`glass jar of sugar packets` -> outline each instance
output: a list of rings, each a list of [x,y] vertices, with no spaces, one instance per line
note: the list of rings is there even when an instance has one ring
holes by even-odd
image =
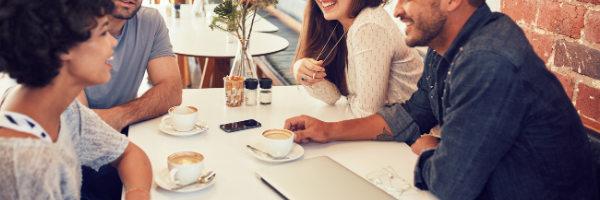
[[[257,104],[257,92],[258,80],[254,78],[249,78],[245,80],[244,84],[246,88],[245,93],[245,104],[248,106],[253,106]]]
[[[264,78],[260,79],[260,86],[261,90],[260,95],[260,104],[263,105],[269,105],[271,104],[272,96],[271,85],[272,87],[272,79],[268,78]]]
[[[241,106],[244,98],[244,81],[245,81],[244,77],[240,76],[227,76],[223,78],[224,82],[225,96],[225,102],[227,106],[236,107]]]

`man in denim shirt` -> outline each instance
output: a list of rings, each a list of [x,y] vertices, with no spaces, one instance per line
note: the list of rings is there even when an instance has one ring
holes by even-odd
[[[287,120],[285,128],[298,129],[296,142],[372,139],[404,141],[420,156],[415,169],[415,185],[421,189],[428,190],[442,199],[599,199],[591,155],[582,124],[576,111],[557,78],[546,68],[544,62],[537,56],[521,29],[508,17],[500,13],[492,13],[483,0],[399,0],[394,14],[407,24],[407,45],[412,46],[429,46],[423,75],[418,84],[419,89],[406,103],[384,106],[375,116],[333,123],[325,123],[307,116],[296,117]],[[441,126],[442,139],[422,135],[438,124]]]

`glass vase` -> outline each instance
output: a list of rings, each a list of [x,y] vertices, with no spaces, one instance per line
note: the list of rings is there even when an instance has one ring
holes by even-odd
[[[258,79],[257,75],[256,70],[255,64],[252,58],[252,56],[249,52],[249,41],[240,39],[238,41],[238,49],[231,68],[230,76],[242,76],[246,79],[250,78],[254,78]]]

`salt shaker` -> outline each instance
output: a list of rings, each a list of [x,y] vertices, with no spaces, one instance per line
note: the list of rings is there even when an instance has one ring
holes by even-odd
[[[245,92],[245,101],[247,106],[253,106],[257,104],[257,92],[258,80],[254,78],[249,78],[245,80],[244,84],[246,89]]]
[[[260,79],[260,86],[261,90],[260,95],[260,104],[263,105],[269,105],[271,104],[272,96],[271,85],[272,87],[272,80],[269,78],[264,78]]]

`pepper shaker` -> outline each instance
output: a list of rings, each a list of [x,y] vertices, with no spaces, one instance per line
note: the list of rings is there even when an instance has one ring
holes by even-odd
[[[260,86],[261,90],[260,95],[260,104],[263,105],[269,105],[271,104],[272,96],[271,85],[272,87],[272,79],[268,78],[264,78],[260,79]]]

